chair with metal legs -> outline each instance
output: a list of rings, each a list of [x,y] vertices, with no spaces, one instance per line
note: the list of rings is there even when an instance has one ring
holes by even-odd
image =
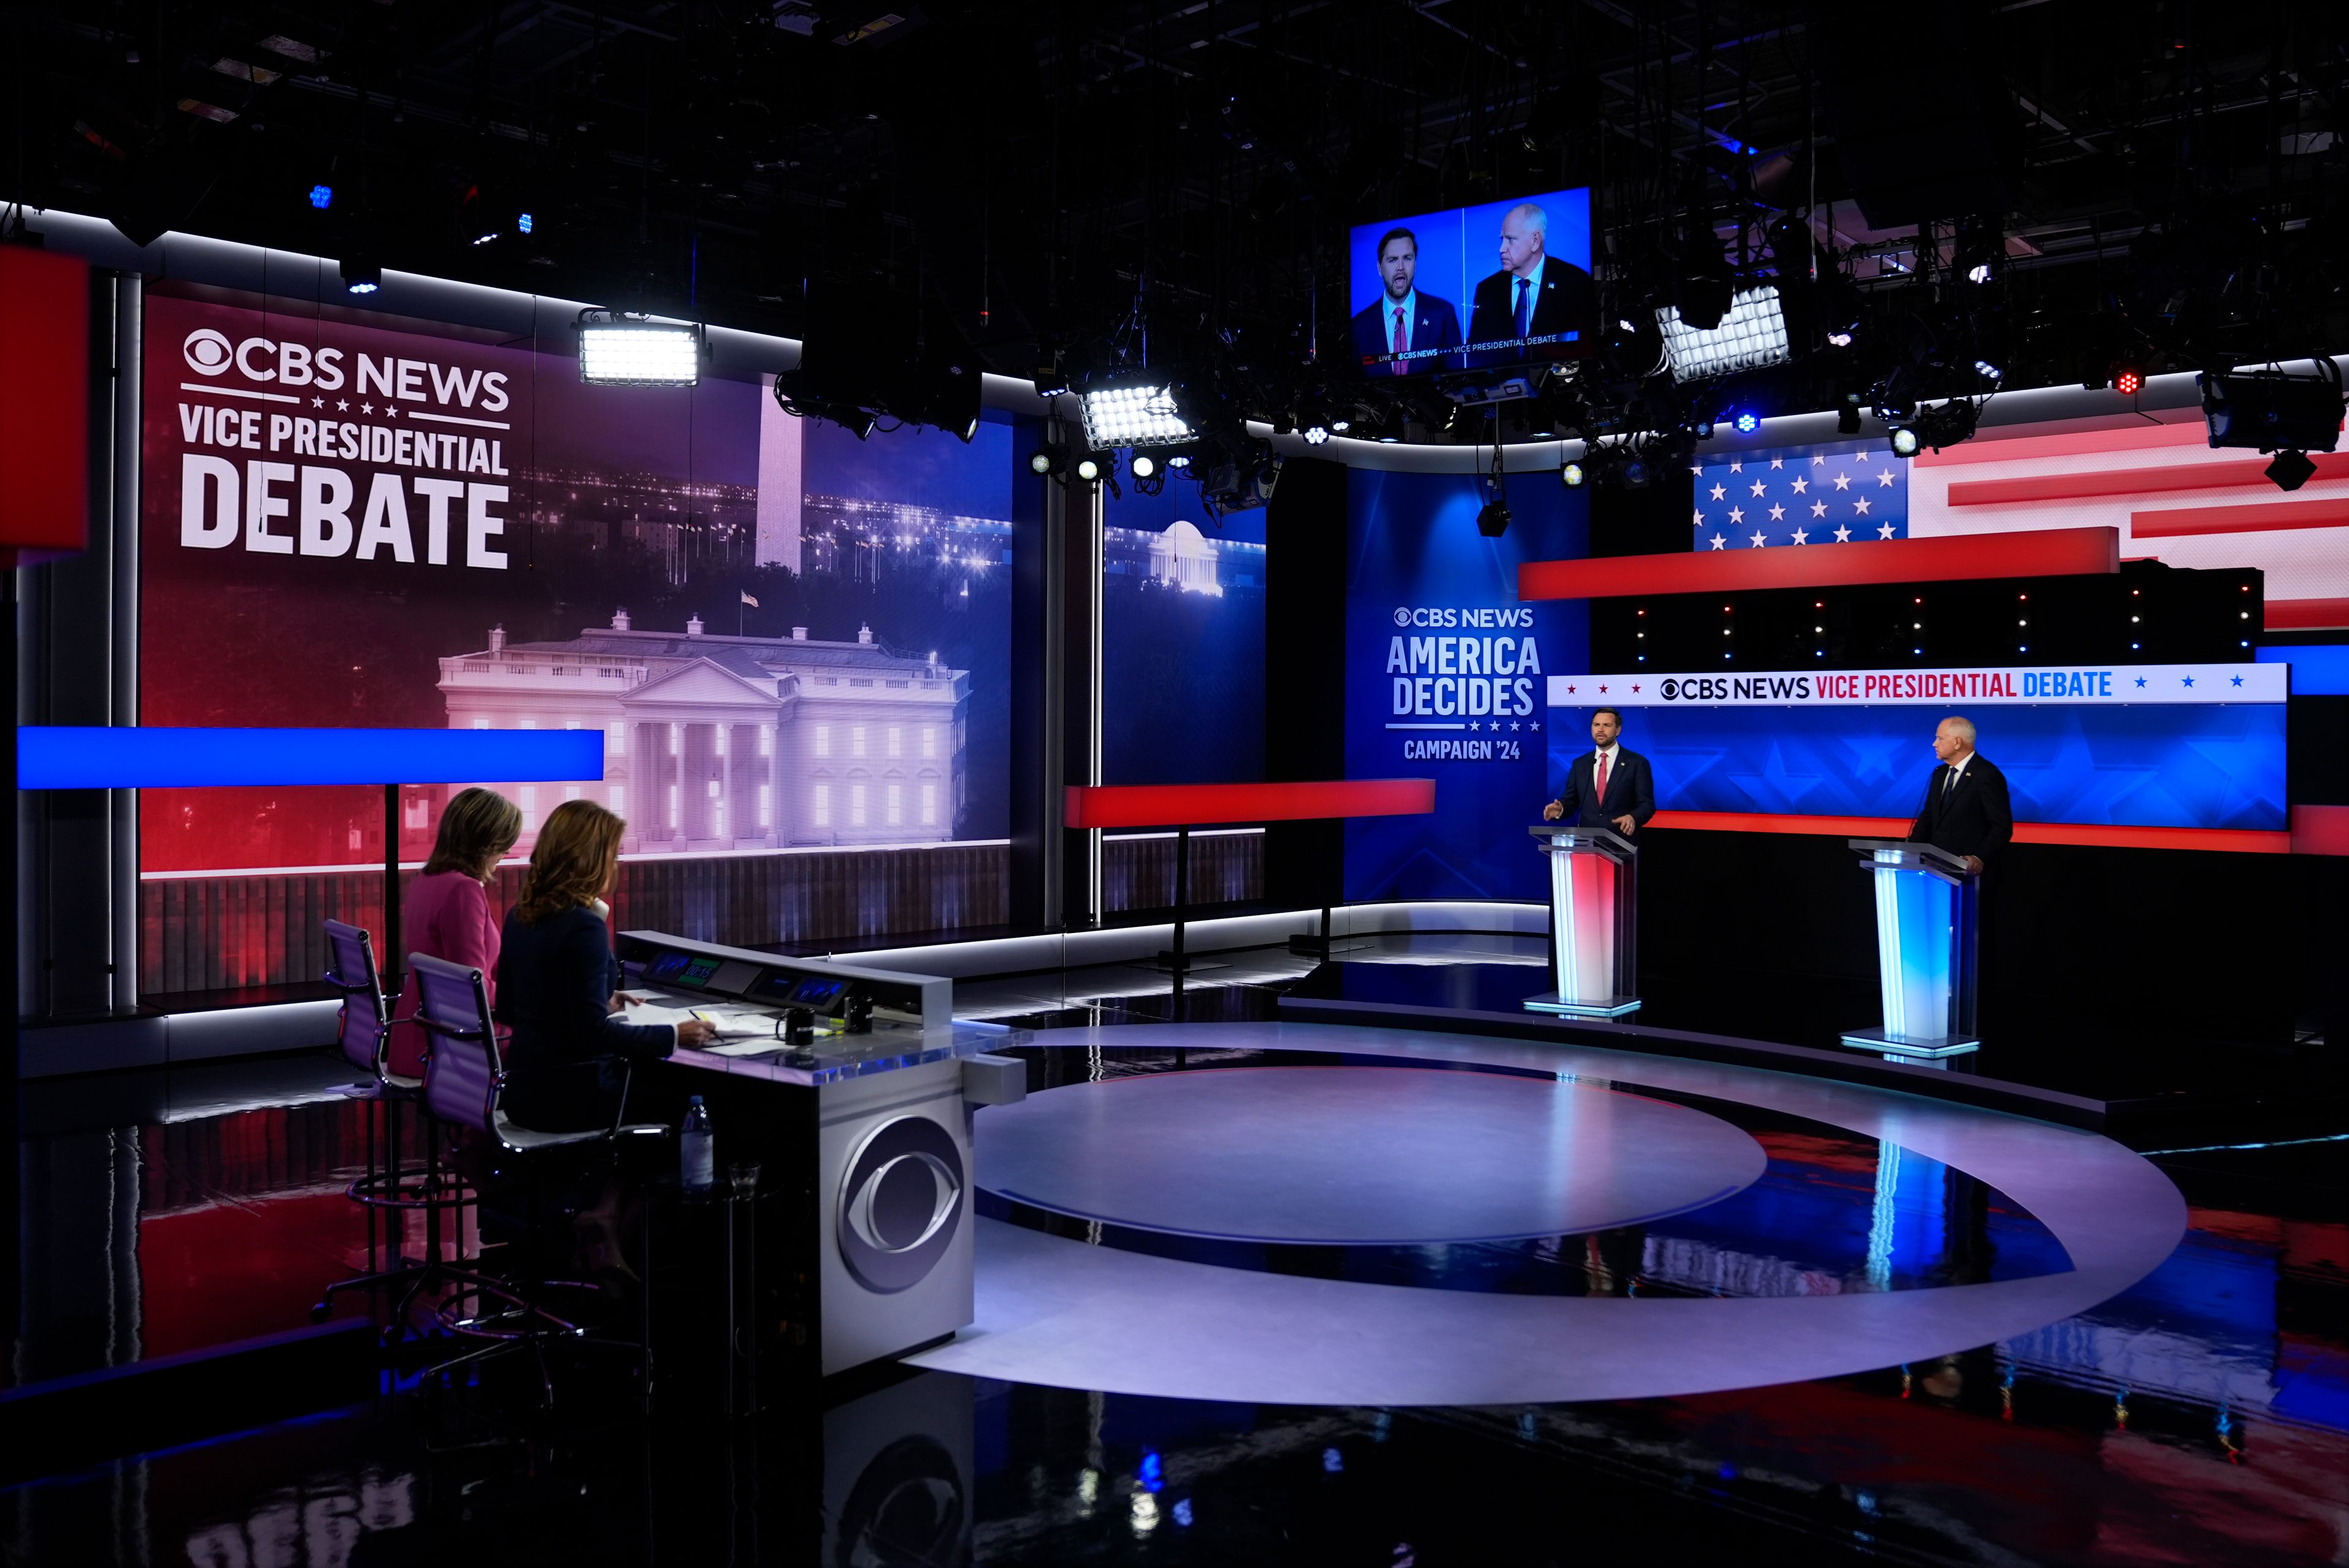
[[[506,1116],[502,1103],[508,1076],[502,1045],[491,1016],[483,974],[477,970],[418,954],[409,959],[419,987],[419,1019],[429,1038],[423,1100],[433,1115],[452,1125],[470,1127],[501,1156],[522,1160],[560,1150],[616,1149],[624,1141],[667,1137],[673,1131],[664,1124],[624,1122],[629,1075],[625,1061],[620,1101],[610,1127],[553,1133],[522,1127]],[[546,1403],[554,1397],[543,1352],[549,1343],[620,1345],[645,1356],[645,1383],[650,1385],[649,1345],[642,1335],[631,1343],[598,1339],[585,1326],[554,1311],[531,1292],[593,1290],[593,1286],[554,1279],[529,1282],[494,1276],[481,1270],[450,1270],[442,1274],[459,1286],[440,1303],[440,1324],[452,1334],[484,1341],[481,1347],[439,1365],[439,1372],[524,1348],[533,1356]]]
[[[366,1171],[347,1189],[350,1199],[365,1208],[367,1218],[367,1272],[329,1284],[311,1312],[315,1320],[328,1317],[336,1293],[395,1284],[405,1287],[393,1314],[396,1332],[430,1266],[440,1260],[443,1216],[453,1219],[461,1245],[461,1210],[473,1199],[462,1182],[440,1168],[438,1141],[429,1116],[417,1106],[424,1150],[421,1168],[409,1169],[402,1157],[401,1108],[419,1103],[423,1080],[401,1075],[391,1065],[394,1029],[418,1027],[411,1020],[395,1025],[368,931],[330,919],[323,923],[333,963],[324,979],[344,995],[338,1032],[342,1054],[363,1077],[354,1095],[367,1106]],[[426,1258],[419,1262],[404,1257],[405,1215],[419,1212],[425,1216]],[[378,1241],[378,1221],[391,1261],[384,1266]]]

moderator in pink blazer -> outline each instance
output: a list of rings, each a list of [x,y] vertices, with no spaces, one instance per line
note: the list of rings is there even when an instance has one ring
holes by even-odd
[[[409,969],[406,954],[416,952],[481,971],[493,1005],[502,932],[481,882],[461,871],[451,871],[419,877],[409,887],[403,903],[401,970]],[[389,1072],[401,1077],[420,1078],[423,1073],[424,1042],[421,1027],[403,1022],[413,1018],[420,1001],[415,979],[410,974],[394,1010],[394,1027],[387,1055]]]

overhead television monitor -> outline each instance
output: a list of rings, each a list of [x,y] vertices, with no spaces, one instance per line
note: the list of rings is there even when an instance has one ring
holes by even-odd
[[[1423,375],[1580,357],[1590,351],[1598,323],[1597,292],[1592,279],[1589,190],[1584,187],[1366,223],[1350,231],[1350,303],[1354,355],[1365,378]]]

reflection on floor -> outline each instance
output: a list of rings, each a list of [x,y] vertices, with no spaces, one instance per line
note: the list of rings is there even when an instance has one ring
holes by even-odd
[[[2036,1332],[1909,1366],[1735,1393],[1526,1407],[1371,1409],[1231,1405],[1048,1388],[936,1373],[750,1426],[666,1428],[587,1409],[554,1429],[492,1420],[485,1391],[439,1400],[409,1389],[372,1405],[0,1491],[0,1563],[326,1564],[450,1561],[950,1563],[1569,1563],[1604,1554],[1640,1561],[2338,1563],[2349,1555],[2349,1143],[2323,1126],[2294,1144],[2234,1149],[2226,1129],[2172,1128],[2152,1157],[2188,1196],[2188,1234],[2159,1269],[2120,1295]],[[32,1085],[26,1094],[18,1328],[0,1379],[15,1385],[304,1323],[317,1288],[365,1251],[365,1228],[340,1193],[359,1161],[359,1126],[337,1066],[302,1060]],[[1882,1150],[1871,1140],[1811,1127],[1742,1122],[1771,1156],[1746,1210],[1628,1254],[1606,1245],[1452,1260],[1440,1282],[1460,1290],[1765,1293],[1871,1284],[1861,1210],[1876,1199]],[[1310,961],[1267,951],[1192,977],[1177,1001],[1164,975],[1138,967],[958,986],[969,1012],[1029,1025],[1262,1020]],[[1167,1071],[1169,1052],[1103,1045],[1042,1053],[1061,1082]],[[2035,1219],[1986,1193],[1981,1210],[1998,1269],[2047,1267]],[[1346,955],[1354,961],[1526,961],[1501,939]],[[1160,1336],[1146,1316],[1132,1324],[1133,1355],[1149,1359]],[[1896,1264],[1883,1285],[1920,1283]]]

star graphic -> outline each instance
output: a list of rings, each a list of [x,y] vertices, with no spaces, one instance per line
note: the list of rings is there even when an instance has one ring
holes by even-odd
[[[1725,488],[1722,485],[1717,483],[1710,490],[1710,498],[1716,501],[1725,500]]]
[[[1880,487],[1891,487],[1895,482],[1895,477],[1892,472],[1888,469],[1878,473],[1878,477]]]
[[[361,410],[363,414],[372,414],[374,411],[373,405],[363,403],[361,406]]]
[[[1724,537],[1720,535],[1714,535],[1711,540],[1711,548],[1714,550],[1721,550],[1724,548]]]
[[[1878,529],[1879,538],[1890,540],[1894,535],[1896,531],[1894,526],[1891,523],[1888,522],[1881,524]]]
[[[1601,684],[1599,689],[1600,694],[1606,694],[1609,689],[1605,684]]]
[[[1847,491],[1849,487],[1849,478],[1847,474],[1838,472],[1833,476],[1836,487],[1839,491]]]
[[[2147,685],[2147,678],[2140,677],[2136,679],[2135,683],[2136,687],[2141,689]]]
[[[1868,498],[1862,496],[1854,503],[1856,514],[1864,516],[1869,514],[1871,504]]]
[[[1639,684],[1635,683],[1631,689],[1635,694],[1639,693],[1642,689]]]
[[[1751,493],[1756,497],[1762,497],[1765,493],[1765,482],[1757,480],[1751,485]]]
[[[1528,729],[1534,732],[1538,732],[1542,725],[1537,722],[1528,722]]]
[[[1778,471],[1783,469],[1783,458],[1772,458],[1770,466],[1773,471]]]
[[[1691,470],[1692,476],[1702,477],[1702,465],[1692,465]]]
[[[1797,545],[1807,544],[1807,535],[1805,530],[1799,527],[1792,534],[1792,542]]]
[[[1827,504],[1824,500],[1812,503],[1811,512],[1814,517],[1825,517],[1827,513]]]
[[[1730,521],[1733,524],[1741,524],[1744,514],[1743,509],[1739,507],[1732,507],[1727,514]]]
[[[2240,687],[2243,684],[2243,678],[2240,676],[2235,676],[2230,678],[2231,686]]]
[[[1808,488],[1808,480],[1805,477],[1796,477],[1791,483],[1790,487],[1795,493],[1799,494],[1805,493]]]
[[[1769,510],[1769,515],[1773,521],[1783,520],[1785,509],[1783,504],[1773,504]]]
[[[2183,687],[2191,688],[2194,684],[2194,680],[2191,676],[2181,677]]]
[[[1569,695],[1576,693],[1578,689],[1577,686],[1570,684],[1568,689]]]
[[[1510,729],[1513,732],[1520,730],[1520,724],[1516,722],[1513,721],[1510,724]]]
[[[337,400],[336,406],[338,411],[347,411],[349,405],[347,400]]]
[[[1850,537],[1850,531],[1847,526],[1839,525],[1835,531],[1836,538],[1838,543],[1848,542]]]
[[[397,418],[398,411],[395,406],[386,405],[383,411],[387,418]]]
[[[1701,528],[1704,523],[1704,515],[1702,511],[1696,511],[1693,515],[1693,525]]]
[[[1752,547],[1764,547],[1766,543],[1766,535],[1762,532],[1757,531],[1751,537]]]
[[[1480,725],[1477,722],[1472,721],[1466,726],[1470,731],[1475,732],[1480,729]]]
[[[1812,465],[1816,467],[1821,467],[1825,466],[1826,460],[1824,454],[1816,454],[1812,460]]]
[[[314,396],[311,400],[314,409],[323,409],[325,405],[325,400],[323,397]]]
[[[1743,470],[1742,461],[1732,462],[1729,466],[1729,472],[1733,473],[1742,473]]]

